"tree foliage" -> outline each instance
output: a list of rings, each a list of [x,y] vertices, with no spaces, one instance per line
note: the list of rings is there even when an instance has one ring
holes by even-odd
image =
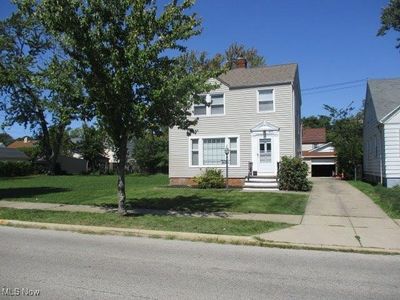
[[[168,131],[166,131],[159,135],[149,132],[142,137],[138,139],[134,142],[133,152],[132,156],[140,172],[147,173],[155,173],[159,172],[168,173]]]
[[[193,69],[179,56],[187,51],[184,42],[194,36],[200,34],[200,21],[195,13],[190,12],[194,3],[192,0],[172,1],[162,8],[157,5],[157,1],[141,0],[116,0],[112,1],[100,0],[89,1],[67,0],[42,0],[38,9],[38,13],[46,27],[54,34],[66,53],[73,59],[74,65],[83,81],[90,100],[90,104],[94,107],[97,120],[103,125],[116,150],[118,161],[118,183],[119,211],[125,214],[125,167],[127,156],[127,142],[134,137],[139,138],[146,130],[157,131],[159,128],[177,126],[192,133],[196,120],[188,117],[193,102],[200,103],[202,99],[197,95],[215,88],[214,84],[209,84],[206,80],[219,74],[216,70]]]
[[[3,133],[0,133],[0,143],[2,143],[6,146],[7,146],[13,142],[14,140],[12,136],[5,132],[1,132]]]
[[[225,60],[228,68],[231,69],[238,58],[245,58],[247,61],[248,67],[255,67],[264,66],[266,63],[264,57],[258,54],[258,50],[253,47],[249,48],[246,48],[244,44],[232,43],[225,52],[224,57]]]
[[[363,116],[363,112],[361,111],[355,113],[355,109],[351,103],[348,107],[339,109],[325,104],[324,107],[328,112],[332,120],[332,127],[328,134],[328,138],[334,145],[337,156],[338,172],[344,172],[347,177],[351,177],[355,176],[354,169],[362,164],[363,151],[362,144]]]
[[[25,13],[33,9],[32,1],[16,0],[17,9],[9,18],[0,22],[0,108],[5,114],[5,122],[3,126],[10,126],[16,123],[36,131],[41,138],[41,143],[44,157],[49,163],[51,173],[54,173],[57,160],[62,143],[62,139],[65,130],[72,120],[77,118],[83,96],[82,89],[76,76],[72,65],[65,59],[52,38],[34,15]],[[54,140],[51,142],[50,127],[54,132]]]
[[[400,0],[390,0],[389,4],[382,10],[381,19],[381,26],[379,30],[377,35],[379,36],[383,36],[391,29],[398,32],[400,31]],[[400,38],[397,39],[398,43],[396,47],[396,48],[400,48]]]
[[[89,169],[92,171],[102,171],[103,162],[103,158],[105,154],[106,136],[103,130],[97,126],[89,126],[85,124],[80,128],[72,130],[69,135],[72,141],[72,149],[77,153],[81,155],[84,159],[88,161]]]
[[[302,123],[303,127],[308,128],[326,128],[327,130],[330,129],[331,118],[328,116],[322,115],[318,115],[320,116],[315,116],[303,117],[302,119]]]
[[[259,55],[257,49],[253,48],[246,48],[246,46],[242,44],[233,43],[226,49],[224,53],[218,53],[214,56],[210,58],[207,53],[208,52],[203,51],[199,53],[192,51],[187,53],[182,57],[190,64],[200,69],[225,70],[225,71],[234,68],[235,61],[239,58],[244,58],[247,60],[247,64],[248,68],[265,66],[266,64],[264,56]]]

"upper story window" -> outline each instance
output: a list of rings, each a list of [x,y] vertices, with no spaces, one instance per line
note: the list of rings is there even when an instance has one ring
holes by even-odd
[[[206,115],[207,111],[206,101],[206,97],[205,95],[200,97],[204,98],[203,99],[204,104],[194,104],[193,111],[193,115],[198,116]]]
[[[258,107],[258,112],[273,112],[274,110],[274,94],[273,89],[266,89],[264,90],[259,90],[258,93],[258,99],[257,97],[258,103],[257,102]]]
[[[225,111],[225,101],[224,94],[220,93],[222,94],[212,94],[204,95],[204,104],[194,104],[193,109],[193,115],[196,116],[224,115]]]
[[[211,115],[216,115],[220,114],[220,115],[224,114],[224,95],[222,94],[213,94],[215,95],[211,95]]]

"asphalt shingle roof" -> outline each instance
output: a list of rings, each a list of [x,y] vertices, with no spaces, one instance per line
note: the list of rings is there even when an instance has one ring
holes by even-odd
[[[11,148],[15,149],[20,148],[33,148],[36,143],[37,142],[33,140],[29,140],[25,142],[24,140],[17,140],[11,143],[11,144],[7,146],[7,148]]]
[[[238,68],[230,70],[226,73],[219,76],[218,79],[229,87],[233,88],[252,87],[266,85],[279,84],[293,82],[295,79],[297,68],[297,64],[286,64],[282,65],[275,65],[262,67],[248,68]]]
[[[369,80],[368,81],[368,87],[371,95],[372,103],[374,107],[376,114],[378,120],[380,120],[390,113],[395,109],[400,106],[400,78],[396,79]]]
[[[303,128],[302,143],[305,144],[316,144],[326,143],[326,129],[324,128]]]
[[[28,160],[28,157],[22,152],[18,150],[10,148],[0,148],[0,160]]]

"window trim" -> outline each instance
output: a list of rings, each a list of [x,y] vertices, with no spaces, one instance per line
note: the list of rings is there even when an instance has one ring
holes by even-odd
[[[236,148],[237,156],[237,163],[238,164],[234,165],[229,164],[229,168],[239,168],[240,166],[240,135],[209,135],[199,136],[195,135],[193,136],[188,138],[188,159],[189,157],[188,163],[190,168],[225,168],[225,164],[215,165],[204,165],[203,162],[203,139],[224,138],[225,140],[225,148],[228,144],[229,147],[230,138],[237,138],[237,150]],[[199,164],[200,165],[192,165],[192,140],[197,138],[198,142]],[[230,155],[229,158],[230,160]]]
[[[256,102],[257,109],[257,113],[263,114],[266,113],[274,113],[275,111],[275,89],[273,88],[260,88],[262,89],[257,89],[256,94],[257,104]],[[272,98],[273,106],[273,110],[267,111],[261,111],[259,110],[260,106],[260,92],[262,91],[272,91]]]
[[[205,95],[206,99],[206,114],[202,115],[195,115],[194,112],[194,106],[200,104],[193,104],[191,109],[191,113],[192,117],[199,118],[203,118],[216,117],[225,116],[226,110],[226,102],[225,93],[223,92],[214,92]],[[211,99],[213,95],[222,95],[223,99],[223,113],[221,114],[211,114],[211,107],[212,103],[210,102],[212,101]]]

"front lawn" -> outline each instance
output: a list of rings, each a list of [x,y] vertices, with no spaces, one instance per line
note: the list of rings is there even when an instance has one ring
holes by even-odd
[[[386,188],[380,185],[374,185],[361,181],[349,181],[349,183],[361,191],[368,196],[387,213],[390,217],[395,218],[400,218],[400,187]]]
[[[191,188],[176,188],[168,186],[168,175],[159,175],[143,176],[131,175],[126,178],[127,203],[130,208],[143,208],[177,210],[189,212],[198,211],[211,212],[222,211],[282,214],[303,214],[307,203],[308,195],[302,194],[278,193],[246,193],[239,190],[203,190]],[[116,176],[78,176],[35,176],[15,178],[0,178],[0,200],[39,202],[94,205],[110,207],[116,207],[117,203],[116,190]]]
[[[0,208],[0,219],[6,219],[36,222],[97,226],[143,229],[184,232],[247,236],[285,228],[290,226],[289,224],[257,221],[201,218],[193,217],[153,216],[155,215],[133,216],[121,216],[115,213],[109,213],[101,214],[95,213],[73,212],[46,211],[42,210],[28,210]]]

